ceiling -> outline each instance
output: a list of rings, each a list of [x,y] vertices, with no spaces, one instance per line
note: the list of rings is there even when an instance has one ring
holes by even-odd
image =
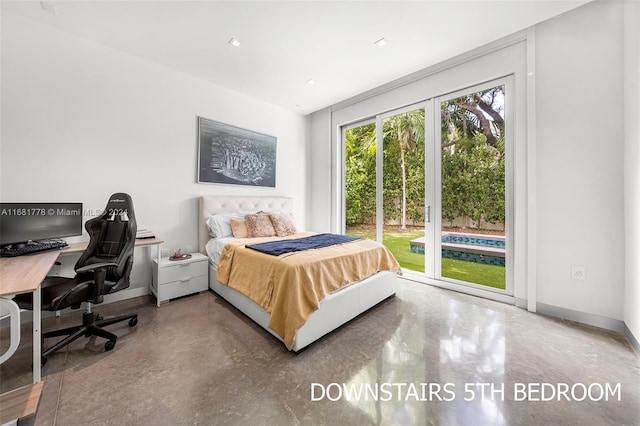
[[[2,8],[63,30],[261,100],[303,114],[310,113],[523,29],[579,6],[588,1],[538,0],[465,1],[461,0],[391,1],[175,1],[2,1]],[[383,37],[387,46],[379,47],[373,43]],[[228,43],[231,38],[239,40],[241,46],[235,47]]]

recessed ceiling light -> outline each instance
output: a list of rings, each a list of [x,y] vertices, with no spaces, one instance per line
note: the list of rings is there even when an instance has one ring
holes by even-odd
[[[386,45],[387,44],[387,40],[386,42],[385,38],[382,38],[378,40],[373,43],[379,47],[382,47]]]
[[[240,42],[240,41],[232,37],[228,42],[228,44],[230,44],[235,47],[239,47],[241,43]]]
[[[307,84],[311,84],[311,85],[315,84],[315,80],[311,79],[310,79],[306,81]]]

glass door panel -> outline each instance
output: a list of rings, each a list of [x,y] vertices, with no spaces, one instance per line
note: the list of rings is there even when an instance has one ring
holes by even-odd
[[[344,129],[343,133],[345,166],[345,233],[348,235],[364,237],[375,241],[376,237],[376,122],[371,122]]]
[[[377,116],[375,121],[357,123],[343,129],[345,199],[345,233],[378,241],[388,247],[404,269],[425,273],[425,251],[433,253],[433,249],[425,250],[425,201],[425,106],[414,106]]]
[[[506,290],[506,242],[505,237],[506,221],[505,114],[505,85],[499,85],[441,100],[440,105],[441,134],[440,139],[440,226],[441,278]]]

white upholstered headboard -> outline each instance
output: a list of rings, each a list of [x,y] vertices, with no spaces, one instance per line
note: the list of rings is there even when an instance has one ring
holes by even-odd
[[[199,197],[199,218],[198,223],[199,247],[199,251],[206,255],[205,247],[210,238],[205,221],[212,215],[217,214],[232,213],[238,211],[261,211],[279,213],[293,213],[293,202],[292,198],[284,197],[255,197],[233,196],[213,196],[207,195]]]

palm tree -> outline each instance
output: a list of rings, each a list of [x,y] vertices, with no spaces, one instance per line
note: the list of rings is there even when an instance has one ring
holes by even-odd
[[[419,143],[424,144],[425,136],[425,114],[424,109],[420,109],[390,117],[384,121],[383,130],[384,140],[392,144],[397,144],[400,152],[401,186],[402,191],[401,198],[401,230],[406,230],[407,207],[407,161],[406,156],[408,152],[415,153]]]

